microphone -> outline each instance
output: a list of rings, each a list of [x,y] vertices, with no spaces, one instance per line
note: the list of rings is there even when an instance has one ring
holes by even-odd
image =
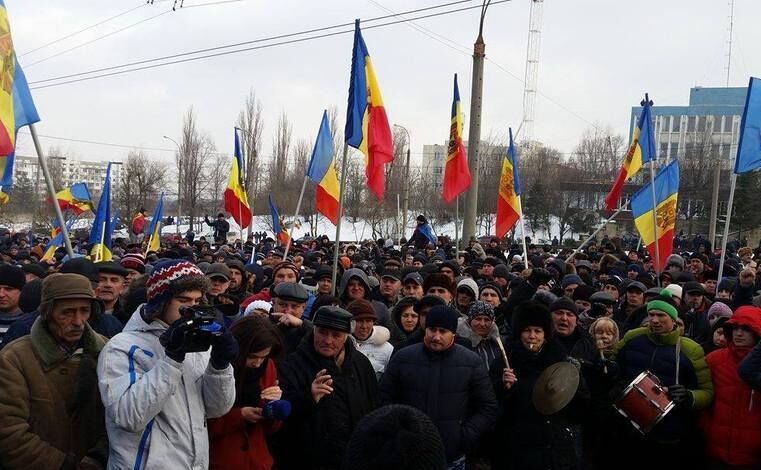
[[[274,400],[266,403],[262,409],[262,417],[266,419],[277,420],[281,421],[284,420],[290,416],[292,409],[291,403],[287,400]]]

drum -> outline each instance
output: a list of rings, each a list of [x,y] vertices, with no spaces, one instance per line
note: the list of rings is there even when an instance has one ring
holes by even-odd
[[[653,429],[675,406],[665,390],[660,384],[659,379],[648,370],[637,376],[634,380],[622,393],[613,405],[616,410],[630,421],[634,427],[644,435]]]

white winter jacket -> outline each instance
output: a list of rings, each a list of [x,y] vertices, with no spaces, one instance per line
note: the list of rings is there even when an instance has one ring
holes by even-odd
[[[366,340],[360,341],[353,337],[357,349],[368,358],[376,374],[376,378],[380,379],[383,372],[390,359],[394,348],[389,342],[390,336],[390,332],[386,327],[375,325],[371,334]]]
[[[168,328],[158,320],[147,324],[140,315],[142,305],[132,316],[122,332],[111,339],[100,353],[97,370],[100,391],[106,414],[106,425],[110,446],[108,469],[162,469],[207,469],[209,465],[209,453],[206,419],[224,416],[231,408],[236,397],[232,365],[222,370],[215,370],[209,362],[211,352],[188,353],[181,364],[167,357],[158,337]]]

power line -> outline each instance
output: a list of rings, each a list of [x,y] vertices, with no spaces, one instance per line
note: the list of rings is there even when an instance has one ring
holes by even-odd
[[[57,57],[85,46],[99,41],[127,30],[167,14],[175,11],[174,9],[170,9],[157,14],[128,25],[93,39],[64,50],[26,65],[25,66],[26,69],[30,68],[36,65]],[[214,1],[193,5],[188,5],[182,9],[186,9],[232,3],[241,2],[245,0],[221,0],[219,1]]]
[[[70,38],[111,21],[134,11],[147,5],[143,3],[135,7],[126,10],[122,12],[79,30],[68,34],[51,41],[26,52],[17,55],[18,57],[22,57],[62,41]]]
[[[83,76],[155,62],[213,51],[297,36],[344,27],[353,26],[353,23],[345,23],[336,25],[291,33],[248,41],[192,51],[108,67],[30,82],[31,85],[49,82],[58,82],[31,88],[38,89],[68,84],[137,71],[220,56],[290,44],[345,34],[352,33],[353,29],[315,35],[267,44],[220,52],[139,67],[70,80],[64,79]],[[481,6],[469,6],[461,8],[419,16],[413,19],[418,20],[451,14],[473,9]],[[472,0],[461,0],[445,4],[413,10],[403,13],[407,14],[426,11],[459,4],[472,2]],[[398,24],[405,21],[398,20],[364,27],[365,30]],[[369,23],[392,17],[397,15],[386,15],[365,20],[364,23]],[[494,3],[505,3],[511,0],[502,0]]]

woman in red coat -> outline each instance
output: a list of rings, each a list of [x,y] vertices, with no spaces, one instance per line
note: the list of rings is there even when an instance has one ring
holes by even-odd
[[[273,461],[265,437],[279,430],[281,422],[262,418],[262,408],[267,401],[281,399],[282,391],[278,385],[276,369],[273,358],[277,356],[281,349],[281,339],[276,328],[267,317],[249,316],[238,321],[230,328],[239,345],[239,354],[234,364],[234,370],[236,386],[236,400],[232,409],[223,417],[209,420],[210,469],[263,470],[271,470]]]
[[[754,392],[738,375],[737,370],[740,363],[761,338],[761,309],[750,306],[741,306],[724,325],[724,329],[728,344],[726,348],[719,349],[706,356],[714,386],[714,404],[702,415],[701,424],[706,435],[706,450],[709,460],[709,469],[747,469],[761,467],[761,397],[755,397]]]

